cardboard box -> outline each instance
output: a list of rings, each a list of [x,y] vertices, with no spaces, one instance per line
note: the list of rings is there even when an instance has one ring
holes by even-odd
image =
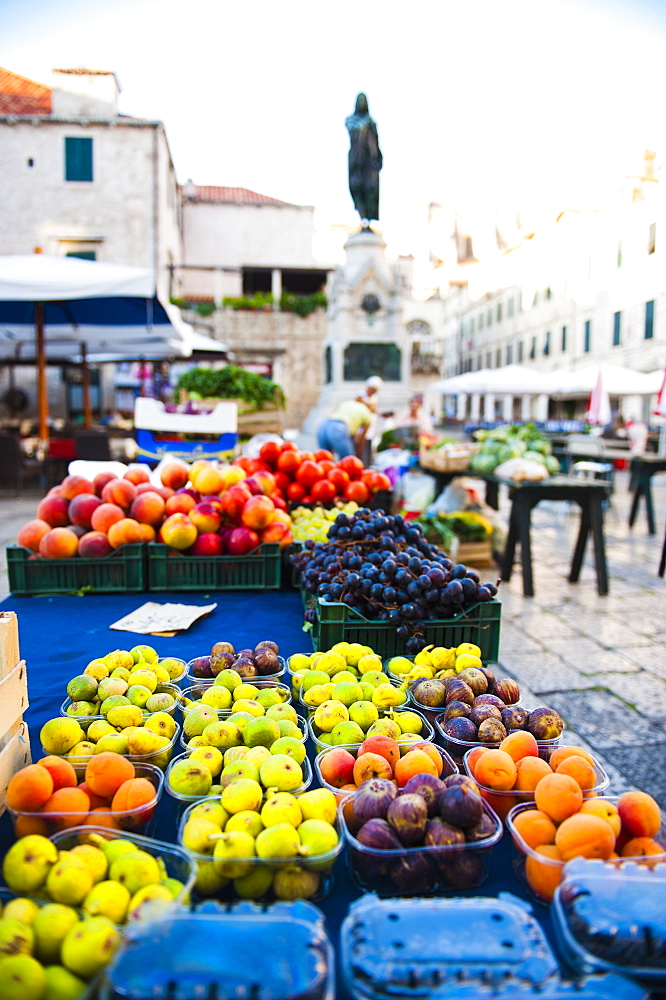
[[[15,612],[0,612],[0,681],[16,668],[20,660],[18,626],[18,620]],[[0,733],[5,732],[1,728]]]

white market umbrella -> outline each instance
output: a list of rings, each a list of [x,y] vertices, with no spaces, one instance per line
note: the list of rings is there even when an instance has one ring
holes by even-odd
[[[598,376],[590,397],[585,415],[587,422],[592,424],[604,426],[610,423],[612,414],[608,392],[604,385],[603,376],[600,370]]]

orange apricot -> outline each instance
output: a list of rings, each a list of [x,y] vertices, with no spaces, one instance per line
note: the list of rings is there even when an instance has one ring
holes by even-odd
[[[606,861],[615,848],[615,836],[608,821],[599,816],[580,812],[566,818],[560,825],[557,830],[555,841],[564,862],[576,857],[582,857],[590,859],[599,858]]]
[[[425,753],[430,757],[436,768],[436,776],[440,776],[443,770],[444,760],[441,754],[437,748],[433,743],[426,741],[422,741],[409,746],[409,752],[419,750]]]
[[[580,747],[572,745],[564,745],[556,748],[551,754],[548,761],[553,771],[556,771],[560,763],[567,758],[573,756],[580,756],[587,760],[590,764],[594,765],[594,759],[588,751]]]
[[[546,844],[554,845],[557,829],[551,818],[538,809],[526,809],[516,815],[513,821],[513,825],[524,841],[533,849]]]
[[[50,774],[53,781],[53,791],[66,787],[76,787],[77,783],[77,777],[76,772],[71,763],[62,757],[55,755],[50,755],[39,760],[37,764],[42,767],[47,769]]]
[[[516,765],[512,757],[502,749],[490,749],[479,758],[475,768],[475,779],[482,785],[496,791],[513,789],[517,774]]]
[[[625,858],[644,857],[663,855],[666,853],[666,847],[660,844],[651,837],[637,837],[628,841],[622,849],[621,856]]]
[[[92,757],[87,764],[85,774],[85,782],[94,794],[102,798],[111,799],[124,782],[134,778],[135,770],[133,763],[127,758],[109,750]]]
[[[111,808],[113,812],[120,812],[138,809],[154,800],[156,796],[156,789],[147,778],[134,778],[126,781],[121,785],[114,795]]]
[[[622,823],[623,830],[634,837],[654,837],[660,828],[662,820],[659,807],[655,800],[648,794],[641,791],[630,791],[621,795],[618,801],[618,810]]]
[[[528,756],[539,757],[539,750],[537,742],[534,736],[527,731],[520,730],[507,735],[500,744],[499,749],[509,754],[516,763],[520,760]]]
[[[518,804],[519,800],[513,795],[503,792],[493,792],[481,787],[479,793],[483,799],[487,802],[501,820],[505,820],[512,808]]]
[[[580,810],[583,801],[582,790],[576,781],[568,775],[552,773],[543,777],[538,783],[535,790],[535,800],[537,808],[549,815],[555,823],[559,823]]]
[[[14,821],[14,831],[17,839],[30,835],[40,835],[48,838],[52,831],[48,826],[46,821],[33,814],[25,814],[21,815],[17,815]]]
[[[562,878],[563,864],[558,848],[554,845],[548,844],[537,847],[535,851],[538,855],[542,856],[544,861],[528,855],[525,864],[525,873],[528,883],[534,892],[548,902],[552,900],[554,893]]]
[[[590,814],[599,816],[607,821],[610,825],[616,838],[619,836],[621,828],[621,820],[617,808],[614,804],[602,798],[597,797],[590,799],[586,799],[581,806],[580,812],[584,814]]]
[[[411,751],[397,761],[394,770],[394,778],[400,788],[404,787],[411,777],[422,774],[430,774],[438,778],[441,768],[441,756],[439,771],[432,757],[423,750],[418,749]]]
[[[90,811],[87,817],[81,825],[87,826],[102,827],[112,829],[120,829],[120,826],[109,807],[99,807]]]
[[[527,756],[517,761],[517,776],[515,786],[515,790],[526,791],[533,791],[540,780],[546,775],[551,773],[551,769],[547,763],[539,757]]]
[[[87,795],[78,788],[67,787],[59,789],[52,794],[43,807],[42,812],[46,814],[54,814],[58,828],[68,828],[78,825],[84,821],[90,809],[90,801]]]
[[[594,767],[586,760],[582,756],[572,755],[561,762],[557,767],[555,773],[562,774],[566,774],[573,778],[579,785],[583,791],[590,790],[593,788],[596,782],[596,778]]]
[[[11,810],[22,812],[36,812],[48,801],[53,792],[54,785],[53,780],[48,770],[36,764],[26,766],[13,775],[7,788],[7,804]]]
[[[475,774],[475,768],[477,760],[489,749],[486,747],[478,746],[470,750],[466,758],[467,766],[473,777]]]

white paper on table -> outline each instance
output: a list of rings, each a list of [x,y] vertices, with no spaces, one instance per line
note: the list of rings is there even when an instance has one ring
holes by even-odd
[[[210,613],[217,607],[216,603],[205,606],[195,606],[172,603],[160,604],[156,602],[147,602],[108,627],[112,629],[133,632],[143,634],[155,634],[174,633],[188,629],[194,622]]]

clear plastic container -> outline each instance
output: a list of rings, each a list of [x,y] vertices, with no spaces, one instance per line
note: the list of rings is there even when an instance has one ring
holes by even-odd
[[[528,888],[533,897],[541,902],[550,903],[556,889],[563,877],[565,862],[540,854],[528,845],[515,826],[515,819],[522,812],[536,808],[535,803],[524,803],[513,807],[507,816],[506,825],[512,837],[515,850],[513,865],[516,875]],[[610,867],[622,867],[628,864],[641,862],[652,865],[666,862],[666,822],[662,819],[660,829],[654,838],[659,844],[664,846],[664,852],[644,859],[640,858],[621,857],[604,863]],[[620,797],[604,795],[604,800],[616,805]]]
[[[190,796],[179,794],[170,787],[170,773],[174,766],[180,761],[188,759],[191,754],[191,750],[175,757],[171,762],[165,776],[165,790],[171,797],[181,804],[181,807],[192,804],[196,804],[206,798],[210,797],[210,792],[199,796]],[[313,771],[312,766],[307,756],[300,765],[303,773],[303,781],[301,785],[290,794],[299,794],[307,790],[313,782]]]
[[[308,729],[306,721],[297,713],[298,719],[297,725],[300,730],[302,735],[294,738],[299,738],[301,742],[305,743],[308,736]],[[183,750],[190,751],[194,748],[190,745],[189,740],[184,731],[181,731],[179,742],[179,745]]]
[[[534,801],[534,792],[517,790],[496,790],[479,783],[475,777],[469,764],[469,757],[472,751],[468,750],[464,753],[463,761],[465,772],[476,781],[482,796],[489,803],[500,818],[505,821],[511,809],[517,804]],[[609,786],[611,780],[599,762],[594,757],[595,785],[589,790],[597,795],[605,791]],[[544,751],[539,755],[547,760],[552,751]]]
[[[433,742],[435,733],[429,721],[420,712],[416,712],[413,708],[407,706],[404,710],[417,715],[422,719],[422,729],[420,734],[418,734],[418,741],[423,742]],[[331,745],[324,742],[320,739],[321,732],[315,724],[312,715],[307,722],[308,733],[318,753],[326,749],[331,749]],[[397,741],[400,746],[408,746],[414,741],[409,739],[399,738]],[[393,712],[389,711],[380,711],[379,718],[391,718]]]
[[[67,710],[72,704],[71,698],[67,697],[60,707],[60,715],[68,718],[72,718],[76,719],[83,730],[86,734],[90,725],[96,721],[104,721],[106,717],[101,714],[86,716],[71,715]],[[172,705],[165,709],[160,710],[172,716],[174,716],[180,702],[181,694],[180,688],[174,682],[158,684],[154,693],[168,693],[172,695],[174,699]],[[157,714],[149,712],[144,709],[142,712],[144,720],[152,714]]]
[[[309,705],[303,698],[302,690],[299,688],[298,693],[295,697],[300,707],[310,716],[314,715],[315,711],[318,706]],[[392,711],[407,711],[411,709],[409,697],[407,696],[403,703],[390,709]],[[397,682],[389,680],[390,685],[398,690],[401,686],[401,684]],[[333,682],[335,674],[331,679]]]
[[[155,788],[154,798],[144,804],[133,809],[100,814],[93,811],[87,813],[54,813],[18,811],[8,808],[16,836],[21,837],[27,834],[40,834],[48,837],[67,829],[83,825],[103,825],[99,818],[106,817],[121,830],[145,834],[149,832],[153,823],[155,811],[163,790],[164,774],[159,768],[143,763],[135,763],[135,777],[147,779]]]
[[[417,708],[423,714],[434,724],[438,718],[443,716],[446,706],[430,707],[419,701],[411,686],[408,690],[410,704]],[[517,700],[519,701],[509,704],[505,704],[504,708],[510,708],[518,706],[522,703],[522,699]]]
[[[201,683],[212,683],[214,680],[214,675],[204,677],[200,677],[193,673],[193,668],[195,660],[208,660],[208,665],[210,662],[210,655],[203,655],[198,657],[193,658],[187,662],[184,678],[188,685],[195,685]],[[274,673],[269,675],[262,675],[257,678],[244,678],[244,680],[253,684],[255,680],[273,680],[284,676],[287,671],[287,665],[283,657],[278,655],[280,669]]]
[[[186,677],[188,666],[187,661],[179,657],[159,657],[156,666],[164,665],[162,664],[167,661],[176,662],[179,666],[178,672],[174,671],[173,676],[169,667],[166,668],[170,674],[170,684],[179,684]]]
[[[338,842],[333,849],[325,854],[310,858],[305,857],[282,859],[264,859],[256,857],[247,859],[250,873],[259,875],[260,870],[268,875],[292,869],[298,869],[312,876],[318,875],[317,885],[312,884],[308,886],[308,899],[318,900],[330,894],[333,883],[333,869],[337,858],[343,848],[343,839],[339,813],[334,824],[339,838]],[[183,847],[197,864],[197,881],[194,888],[195,894],[203,898],[208,897],[227,899],[237,899],[236,888],[233,881],[221,879],[217,872],[218,864],[212,856],[190,851]],[[178,844],[183,844],[183,833],[191,812],[198,803],[193,803],[186,808],[181,817],[178,833]],[[272,881],[266,888],[262,898],[275,899]],[[215,796],[200,800],[218,802],[219,798]]]
[[[353,792],[349,789],[344,790],[337,786],[331,784],[322,776],[322,762],[331,751],[342,749],[356,757],[359,747],[351,745],[328,747],[318,753],[315,759],[314,766],[315,773],[319,785],[333,792],[339,802]],[[442,760],[442,770],[440,775],[442,779],[450,775],[459,773],[455,763],[446,752],[435,744],[431,744]],[[402,757],[412,748],[408,745],[402,745],[401,753]]]
[[[489,749],[499,749],[501,742],[491,743],[484,743],[480,741],[463,741],[448,735],[444,734],[443,713],[441,713],[434,718],[434,726],[438,737],[447,751],[460,767],[463,767],[464,756],[468,751],[476,747],[482,746]],[[539,748],[539,755],[547,760],[552,751],[562,742],[564,735],[564,730],[560,736],[552,740],[543,741],[537,740],[537,744]]]
[[[175,722],[175,731],[168,744],[158,750],[148,754],[125,754],[134,764],[148,764],[165,771],[174,753],[180,739],[180,725]],[[88,763],[94,755],[85,755],[77,756],[63,755],[72,765],[81,781]],[[49,753],[46,748],[42,746],[42,751],[45,756]]]
[[[280,902],[268,907],[248,901],[224,907],[210,900],[191,913],[170,913],[160,920],[135,923],[126,929],[123,942],[109,967],[100,1000],[145,1000],[149,998],[215,998],[230,997],[283,1000],[335,1000],[335,955],[326,933],[323,914],[310,903],[300,900],[293,902]]]
[[[478,887],[488,877],[488,861],[491,850],[500,840],[503,832],[502,823],[488,804],[483,801],[483,809],[493,826],[493,833],[481,840],[458,845],[419,846],[385,850],[368,847],[356,839],[348,825],[345,808],[353,802],[354,792],[339,803],[338,812],[347,847],[347,860],[353,882],[364,892],[376,892],[380,897],[407,896],[429,896],[434,894],[453,893]]]
[[[251,684],[261,690],[275,688],[281,690],[283,703],[291,703],[292,698],[289,686],[272,678],[251,678],[244,683]],[[203,694],[214,686],[214,682],[208,681],[199,681],[183,689],[182,694],[182,699],[188,699],[195,703],[199,703]],[[235,710],[232,702],[229,708],[223,709],[215,709],[219,720],[228,718]],[[198,704],[186,705],[181,702],[180,706],[184,719]]]
[[[582,975],[597,972],[612,972],[636,978],[655,987],[666,987],[666,867],[632,863],[620,868],[595,860],[577,859],[567,864],[562,882],[555,893],[553,903],[553,923],[561,950],[569,966]]]
[[[183,883],[183,887],[174,899],[174,905],[189,907],[191,893],[196,876],[196,866],[186,851],[179,846],[125,831],[87,825],[72,828],[53,834],[50,838],[60,851],[67,851],[81,844],[91,843],[91,835],[100,836],[108,840],[119,839],[129,841],[139,849],[162,861],[167,877],[175,879]]]

